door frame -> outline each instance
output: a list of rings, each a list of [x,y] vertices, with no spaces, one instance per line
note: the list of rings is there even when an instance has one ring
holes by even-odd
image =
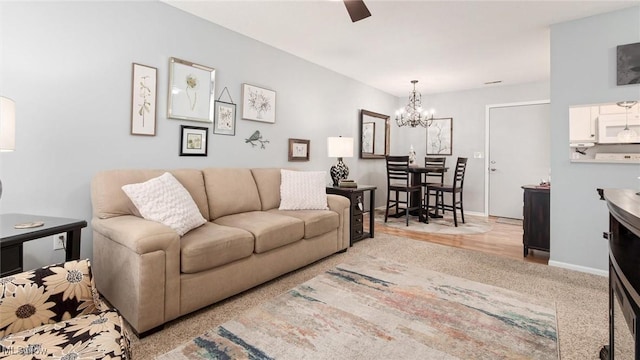
[[[484,203],[484,216],[489,217],[489,200],[490,176],[489,178],[490,158],[490,110],[497,108],[514,107],[549,104],[551,103],[550,99],[542,99],[544,100],[539,100],[520,102],[493,104],[486,105],[485,114],[485,170],[484,168],[485,176]]]

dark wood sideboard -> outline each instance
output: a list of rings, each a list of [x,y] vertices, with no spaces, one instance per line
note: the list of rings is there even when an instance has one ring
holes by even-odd
[[[523,244],[524,258],[528,255],[530,249],[540,250],[550,252],[550,187],[545,187],[533,185],[522,186],[524,193],[523,222]]]
[[[609,211],[609,231],[602,234],[609,241],[609,345],[604,346],[600,352],[600,358],[604,360],[615,359],[640,359],[640,343],[637,338],[640,329],[638,322],[640,314],[640,197],[635,190],[623,189],[598,189],[601,199],[606,200]]]

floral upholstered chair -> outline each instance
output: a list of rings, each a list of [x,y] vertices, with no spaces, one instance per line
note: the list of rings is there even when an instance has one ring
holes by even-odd
[[[14,359],[130,359],[129,339],[121,318],[115,309],[110,309],[101,300],[94,285],[89,260],[77,260],[49,266],[38,269],[0,278],[0,358]]]

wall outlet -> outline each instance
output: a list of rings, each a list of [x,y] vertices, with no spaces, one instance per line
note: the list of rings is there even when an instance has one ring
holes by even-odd
[[[53,235],[53,249],[56,250],[64,249],[66,245],[67,234],[65,233],[58,233],[60,234]]]

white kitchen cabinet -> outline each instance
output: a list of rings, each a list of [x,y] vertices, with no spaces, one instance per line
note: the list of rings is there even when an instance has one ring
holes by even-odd
[[[599,111],[600,115],[617,114],[625,114],[626,108],[620,106],[615,103],[611,103],[613,104],[608,104],[600,105],[599,107]],[[629,109],[629,114],[639,114],[640,104],[635,104],[634,106]]]
[[[597,131],[596,122],[599,112],[599,106],[574,106],[569,108],[570,132],[570,143],[593,143],[597,141]]]

